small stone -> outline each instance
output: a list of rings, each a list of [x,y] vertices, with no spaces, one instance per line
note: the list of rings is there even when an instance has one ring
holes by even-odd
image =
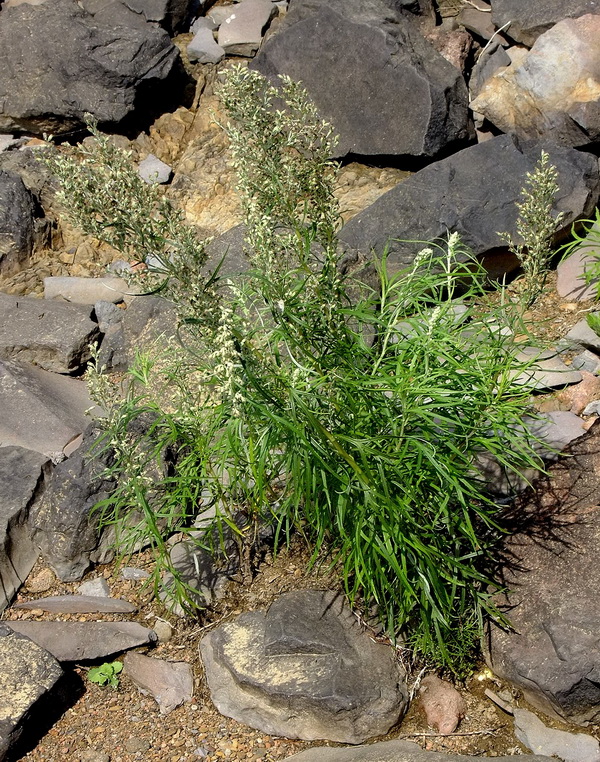
[[[428,725],[437,729],[440,734],[446,734],[453,733],[466,712],[466,704],[459,692],[449,683],[433,675],[428,675],[421,682],[419,695],[420,703],[426,714]]]
[[[39,572],[27,582],[26,587],[29,592],[36,594],[47,592],[52,586],[57,579],[51,569],[45,568]]]
[[[168,714],[183,703],[192,701],[194,687],[192,670],[190,665],[185,662],[171,662],[146,656],[138,653],[128,653],[124,659],[124,671],[144,694],[149,693],[153,696],[159,705],[162,714]]]
[[[110,755],[94,748],[90,748],[82,752],[79,757],[79,762],[110,762]]]
[[[44,299],[63,299],[67,301],[82,304],[94,304],[99,301],[107,301],[115,303],[123,301],[126,295],[130,295],[130,288],[126,281],[120,278],[114,277],[91,278],[87,277],[63,276],[44,277]]]
[[[215,41],[212,30],[214,25],[201,26],[196,29],[194,37],[187,47],[187,54],[190,62],[197,62],[203,64],[215,64],[221,61],[225,55],[225,50]],[[198,21],[203,21],[203,18]]]
[[[586,245],[582,244],[567,258],[561,261],[557,267],[557,293],[563,298],[579,302],[594,299],[598,289],[598,280],[587,283],[586,274],[587,269],[598,260],[598,255],[591,251],[590,242]],[[597,241],[596,252],[600,249]],[[598,230],[595,235],[598,237]]]
[[[264,30],[277,11],[270,0],[242,0],[220,26],[218,36],[218,43],[228,55],[235,55],[251,57],[255,54],[261,43]]]
[[[585,350],[574,357],[571,363],[571,367],[582,372],[586,371],[594,374],[600,367],[600,357],[596,354],[588,350]]]
[[[144,739],[138,737],[132,736],[125,741],[125,750],[131,754],[147,752],[151,747],[150,742]]]
[[[153,154],[149,154],[138,166],[138,172],[140,177],[148,184],[163,184],[168,183],[172,175],[172,168]]]
[[[157,636],[160,643],[168,642],[172,638],[173,634],[173,629],[171,625],[166,621],[162,619],[156,619],[156,620],[153,626],[153,629]]]
[[[82,596],[102,597],[106,598],[110,598],[110,587],[104,578],[99,577],[84,581],[77,589],[77,593]]]
[[[149,572],[145,571],[145,570],[133,567],[125,567],[121,569],[120,575],[123,580],[129,580],[138,581],[148,579],[150,576]]]

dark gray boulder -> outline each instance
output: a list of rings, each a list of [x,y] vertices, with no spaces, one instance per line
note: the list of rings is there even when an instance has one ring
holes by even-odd
[[[98,515],[92,511],[97,502],[108,497],[115,488],[114,480],[102,477],[102,471],[111,461],[111,451],[95,456],[90,452],[100,432],[92,425],[87,431],[79,448],[71,457],[57,465],[42,498],[31,512],[29,520],[33,539],[40,549],[47,563],[62,581],[75,581],[80,579],[93,563],[108,561],[112,553],[106,536],[103,541],[98,526]]]
[[[125,129],[132,126],[136,118],[146,121],[171,104],[179,91],[180,61],[178,51],[164,30],[147,23],[142,27],[103,23],[85,10],[74,0],[54,0],[38,5],[24,4],[4,9],[0,15],[0,68],[5,74],[0,80],[0,132],[18,132],[61,134],[81,128],[85,113],[90,113],[103,127]]]
[[[416,744],[408,741],[398,740],[391,740],[354,748],[343,748],[315,747],[288,757],[286,762],[467,762],[474,760],[472,756],[459,755],[446,752],[435,752],[425,751]],[[524,754],[520,758],[526,762],[551,762],[550,757]],[[514,756],[494,757],[494,762],[514,762]]]
[[[43,489],[44,479],[49,475],[50,463],[48,458],[36,452],[15,446],[0,447],[0,612],[6,607],[25,580],[33,567],[39,555],[39,550],[32,541],[27,522],[31,506]]]
[[[43,301],[32,297],[19,297],[0,293],[0,358],[30,362],[47,370],[59,373],[71,373],[80,370],[90,360],[90,345],[99,338],[98,324],[91,320],[92,308],[67,303]]]
[[[95,16],[97,20],[114,25],[123,24],[143,28],[148,22],[160,24],[170,34],[175,34],[180,31],[187,30],[186,26],[199,4],[196,0],[80,0],[84,9]]]
[[[461,73],[440,55],[424,38],[411,20],[382,0],[292,0],[287,15],[276,33],[268,39],[250,66],[273,80],[279,74],[286,74],[303,84],[324,118],[331,122],[341,139],[335,153],[340,157],[350,154],[366,156],[391,155],[430,158],[470,137],[467,89]]]
[[[350,250],[368,256],[371,249],[380,255],[389,242],[389,272],[409,266],[425,242],[447,237],[448,232],[458,232],[463,242],[479,257],[486,257],[496,276],[516,267],[516,259],[508,255],[498,232],[507,232],[516,238],[517,202],[526,179],[526,173],[532,171],[543,149],[549,154],[551,163],[557,168],[559,190],[554,206],[554,213],[564,212],[559,235],[569,231],[575,219],[588,216],[593,209],[600,193],[598,162],[594,156],[541,141],[520,142],[509,136],[501,136],[465,149],[416,173],[379,198],[376,202],[350,220],[340,231],[340,241]],[[492,258],[497,254],[502,255],[498,261]]]
[[[249,612],[212,630],[199,644],[212,699],[221,713],[267,733],[308,740],[326,739],[343,743],[360,743],[371,737],[384,734],[398,721],[408,703],[405,674],[390,647],[373,641],[361,627],[341,596],[328,592],[305,590],[284,594],[265,612]]]
[[[492,12],[492,21],[498,29],[509,22],[511,24],[504,33],[516,41],[529,46],[533,45],[538,36],[549,29],[558,22],[567,18],[575,18],[589,13],[594,14],[600,13],[600,0],[491,0]]]
[[[497,675],[521,688],[529,702],[554,718],[559,717],[577,724],[596,723],[600,718],[600,604],[598,597],[600,570],[597,560],[600,531],[600,428],[597,423],[588,433],[571,444],[566,451],[571,457],[561,459],[549,469],[549,475],[537,481],[534,490],[530,490],[517,500],[514,514],[523,530],[507,541],[505,581],[510,593],[508,598],[498,596],[496,603],[507,607],[507,615],[514,629],[510,631],[491,626],[487,644],[489,665]]]
[[[33,250],[34,238],[34,214],[35,206],[33,197],[19,176],[14,173],[0,170],[0,274],[8,277],[26,266]]]
[[[53,693],[58,686],[64,671],[52,655],[26,637],[17,633],[3,623],[0,626],[0,760],[4,760],[7,754],[18,742],[24,731],[24,727],[34,709]]]

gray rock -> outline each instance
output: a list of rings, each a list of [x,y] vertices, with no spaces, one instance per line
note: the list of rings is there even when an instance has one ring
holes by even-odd
[[[111,462],[112,454],[108,451],[95,456],[90,453],[99,433],[98,429],[91,427],[86,431],[83,443],[77,452],[56,467],[44,495],[30,514],[30,524],[32,535],[48,564],[62,581],[75,581],[80,579],[94,562],[105,562],[112,557],[108,536],[102,537],[98,528],[98,517],[93,511],[95,504],[109,496],[116,486],[115,481],[101,476],[102,472]]]
[[[103,596],[81,595],[58,595],[28,601],[16,604],[15,608],[26,609],[38,609],[44,611],[56,613],[133,613],[138,609],[128,601]]]
[[[516,353],[516,360],[520,362],[531,363],[529,367],[517,375],[513,382],[522,385],[531,385],[532,390],[540,391],[563,387],[572,384],[579,383],[583,378],[580,372],[569,367],[559,358],[555,350],[540,351],[537,347],[528,347]]]
[[[95,578],[87,580],[77,587],[77,594],[83,596],[91,596],[109,598],[110,596],[110,587],[107,581],[102,577],[95,577]]]
[[[566,449],[568,457],[562,458],[550,467],[548,476],[539,477],[534,489],[517,499],[514,511],[524,529],[507,541],[504,581],[510,593],[508,597],[498,596],[495,603],[508,606],[507,615],[514,629],[509,631],[492,625],[486,642],[488,663],[495,674],[519,687],[532,705],[553,717],[561,717],[578,725],[600,720],[600,647],[598,636],[600,625],[600,608],[597,592],[600,585],[600,568],[596,562],[600,531],[600,426],[596,423],[586,435],[579,438]]]
[[[102,333],[106,333],[109,328],[114,325],[118,325],[121,321],[124,313],[118,306],[111,302],[102,300],[94,303],[94,314],[100,330]]]
[[[432,752],[421,749],[416,743],[400,740],[391,740],[353,748],[314,747],[287,758],[286,762],[469,762],[474,757],[442,752]],[[552,762],[548,757],[526,755],[521,755],[521,759],[527,762]],[[494,757],[494,762],[514,762],[515,756]]]
[[[233,8],[232,13],[219,25],[218,40],[218,45],[229,55],[252,57],[259,48],[265,29],[277,11],[271,0],[242,0]]]
[[[557,460],[557,452],[564,451],[572,442],[586,434],[585,423],[580,417],[569,411],[553,411],[541,415],[535,420],[526,419],[525,422],[532,434],[540,440],[536,448],[541,456],[546,460]]]
[[[161,714],[167,714],[185,702],[189,702],[193,699],[194,686],[193,673],[190,665],[185,662],[171,662],[150,657],[135,653],[127,653],[124,660],[124,672],[144,694],[151,694],[159,705]]]
[[[225,55],[225,51],[215,40],[213,34],[214,23],[207,18],[200,18],[196,23],[194,31],[194,37],[187,47],[187,51],[188,59],[192,62],[197,62],[203,64],[217,64]],[[198,22],[205,22],[205,24],[198,24]]]
[[[596,372],[600,366],[600,356],[588,350],[585,350],[574,357],[571,364],[573,368],[580,371],[584,371],[592,373]]]
[[[21,178],[14,173],[0,170],[0,274],[10,276],[26,266],[33,250],[34,236],[34,203],[33,196],[25,186]]]
[[[521,51],[508,68],[503,69],[489,78],[470,105],[473,111],[483,114],[499,131],[516,134],[521,139],[544,138],[560,144],[576,147],[594,146],[600,138],[600,119],[598,107],[598,94],[600,87],[600,63],[595,51],[595,42],[600,32],[600,16],[587,15],[562,21],[539,37],[530,52]]]
[[[202,29],[207,29],[211,31],[215,31],[219,25],[212,16],[207,14],[206,16],[201,16],[194,21],[190,27],[189,32],[194,34]],[[225,15],[231,11],[225,6],[218,6],[219,10],[223,13],[223,17],[227,17]]]
[[[503,48],[498,44],[492,43],[489,48],[481,53],[471,72],[471,76],[469,80],[469,91],[473,101],[481,90],[486,82],[499,70],[510,65],[511,59]]]
[[[501,136],[463,150],[416,173],[379,198],[376,202],[350,220],[340,231],[340,239],[351,251],[360,252],[366,257],[373,248],[379,255],[389,242],[388,269],[390,273],[410,265],[422,245],[414,242],[447,238],[448,231],[459,233],[463,241],[497,276],[517,266],[516,260],[504,254],[494,262],[490,256],[506,249],[497,231],[504,231],[517,238],[516,226],[517,214],[515,202],[519,200],[527,172],[532,172],[543,148],[549,153],[551,163],[557,167],[559,190],[554,208],[554,213],[565,212],[560,233],[569,231],[573,220],[582,215],[586,216],[597,200],[600,190],[597,159],[572,149],[534,141],[519,144],[509,136]]]
[[[74,0],[56,0],[36,6],[28,3],[3,10],[0,19],[0,70],[13,72],[0,81],[0,131],[13,133],[58,134],[82,128],[85,113],[91,113],[103,127],[120,127],[135,118],[151,119],[158,109],[168,108],[180,90],[181,65],[178,51],[165,31],[147,23],[139,26],[106,24],[86,11]]]
[[[38,704],[46,697],[51,697],[63,674],[62,669],[54,657],[29,639],[13,631],[2,623],[0,627],[0,760],[4,760],[8,752],[19,740],[24,731],[25,723]]]
[[[587,320],[583,319],[577,323],[566,335],[560,342],[560,347],[571,348],[589,348],[593,350],[600,350],[600,337],[588,324]],[[595,314],[600,316],[600,312]]]
[[[536,715],[526,709],[514,708],[515,734],[518,740],[531,751],[550,757],[557,757],[564,762],[600,762],[600,743],[590,735],[572,733],[547,727]]]
[[[249,612],[212,630],[199,644],[212,699],[220,712],[264,732],[308,740],[323,738],[343,743],[360,743],[368,738],[386,733],[399,719],[408,703],[405,676],[390,647],[373,642],[338,595],[317,591],[296,591],[280,597],[266,612]]]
[[[141,178],[148,184],[163,184],[168,183],[172,175],[172,168],[167,164],[159,159],[153,154],[149,154],[138,166],[138,171]]]
[[[492,21],[490,13],[472,6],[463,6],[460,11],[458,17],[458,22],[466,29],[474,35],[485,41],[489,41],[496,31],[496,28]]]
[[[63,303],[50,303],[31,297],[19,297],[0,293],[0,358],[29,362],[54,373],[70,373],[80,370],[90,359],[90,345],[99,338],[99,326],[91,320],[91,309]]]
[[[135,622],[71,622],[49,621],[11,621],[6,623],[12,630],[26,636],[50,653],[60,662],[75,662],[100,659],[140,646],[151,645],[157,641],[153,631]]]
[[[48,300],[59,299],[80,304],[93,305],[101,300],[114,303],[122,302],[126,296],[131,295],[131,289],[124,279],[111,276],[97,278],[69,276],[52,276],[44,278],[44,298]]]
[[[26,364],[0,360],[0,408],[2,412],[0,419],[0,446],[15,445],[39,452],[56,461],[62,460],[66,449],[75,441],[88,425],[90,420],[85,411],[95,409],[84,381],[66,377]]]
[[[600,5],[599,0],[535,0],[535,2],[523,2],[523,0],[492,0],[492,21],[497,28],[501,27],[510,22],[510,26],[505,33],[513,39],[528,46],[533,45],[538,36],[549,29],[557,23],[567,18],[574,18],[589,13],[600,13]]]
[[[123,23],[144,28],[148,22],[154,22],[160,24],[171,35],[184,30],[188,23],[193,9],[194,3],[189,0],[82,0],[82,4],[86,11],[94,15],[95,19],[109,25]]]
[[[206,14],[206,17],[212,21],[215,29],[218,29],[223,22],[230,16],[233,11],[233,7],[230,5],[222,5],[220,6],[214,6],[209,9]]]
[[[48,474],[50,465],[48,458],[36,452],[18,447],[0,447],[0,612],[5,608],[28,576],[38,557],[39,551],[32,541],[27,524],[30,507],[43,488],[43,483]]]
[[[332,123],[341,139],[335,153],[341,157],[351,154],[367,156],[394,155],[431,158],[470,136],[467,105],[467,90],[461,73],[438,53],[419,33],[411,20],[382,0],[372,0],[367,4],[359,0],[292,0],[288,12],[276,33],[267,40],[250,66],[273,80],[277,74],[286,74],[303,84],[325,119]]]
[[[593,415],[600,415],[600,400],[596,400],[589,403],[583,410],[582,415],[588,416]]]
[[[586,274],[591,267],[598,262],[600,255],[600,230],[597,222],[595,223],[581,242],[568,258],[561,260],[557,267],[557,292],[562,298],[574,301],[583,301],[596,298],[598,291],[598,278],[588,281]]]
[[[146,570],[133,567],[125,567],[121,569],[120,575],[122,579],[129,580],[138,581],[147,579],[151,576]]]
[[[16,138],[11,135],[0,135],[0,153],[8,150],[11,148],[18,146],[22,144],[22,138]]]

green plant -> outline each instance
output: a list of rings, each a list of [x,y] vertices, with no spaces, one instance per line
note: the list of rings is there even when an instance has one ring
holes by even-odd
[[[550,260],[553,254],[552,243],[563,214],[553,217],[552,212],[554,200],[559,189],[557,182],[558,173],[556,169],[549,161],[549,154],[542,150],[540,158],[532,172],[527,174],[527,180],[521,194],[521,201],[516,204],[519,211],[516,228],[521,243],[516,244],[510,235],[505,233],[501,235],[509,246],[510,251],[517,256],[523,270],[525,281],[525,298],[528,305],[532,305],[543,291],[550,265]]]
[[[596,333],[600,336],[600,313],[589,313],[586,318],[588,326]]]
[[[90,668],[87,675],[89,681],[102,686],[110,685],[114,690],[118,689],[119,683],[119,675],[124,667],[121,661],[115,661],[111,663],[104,663],[97,667]]]
[[[595,213],[595,219],[579,220],[572,228],[572,240],[562,247],[563,258],[567,258],[576,250],[580,250],[583,256],[589,260],[585,262],[584,276],[587,284],[594,283],[596,290],[596,299],[600,299],[600,257],[598,253],[600,245],[600,209],[596,208]]]
[[[421,653],[461,673],[480,632],[484,615],[502,619],[491,598],[500,585],[494,575],[495,548],[503,533],[501,508],[492,500],[478,471],[478,461],[487,454],[514,473],[539,463],[522,424],[530,390],[513,382],[523,364],[516,361],[514,335],[523,332],[518,307],[502,302],[495,308],[485,307],[485,272],[464,249],[457,234],[422,249],[409,269],[390,277],[385,252],[378,264],[379,287],[373,291],[340,277],[336,231],[339,219],[333,191],[336,167],[329,159],[335,138],[301,88],[286,77],[275,88],[255,72],[235,67],[228,71],[221,94],[232,123],[227,125],[248,231],[249,274],[219,290],[219,277],[213,278],[211,299],[194,311],[193,302],[183,314],[185,341],[154,358],[141,357],[131,370],[125,400],[114,399],[105,376],[92,367],[89,380],[109,412],[103,444],[115,453],[108,475],[118,476],[118,488],[102,505],[102,520],[115,526],[119,550],[129,552],[149,541],[157,557],[156,585],[163,569],[171,570],[168,537],[179,532],[217,553],[225,551],[227,535],[236,538],[242,554],[247,553],[260,521],[275,525],[277,544],[300,531],[313,550],[312,563],[328,558],[339,570],[348,598],[376,606],[391,635],[401,631]],[[185,266],[171,273],[175,293],[205,293],[198,273]],[[186,606],[194,607],[194,592],[177,576],[171,592]],[[95,213],[110,219],[111,209]],[[199,524],[213,529],[198,533]]]

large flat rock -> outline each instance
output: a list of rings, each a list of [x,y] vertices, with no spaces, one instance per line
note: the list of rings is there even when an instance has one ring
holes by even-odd
[[[66,374],[80,370],[90,359],[90,346],[99,336],[99,326],[91,319],[92,309],[65,303],[45,301],[31,297],[19,297],[0,293],[0,359],[14,359],[32,363],[46,370]]]
[[[405,675],[389,646],[375,643],[361,627],[341,597],[319,591],[296,591],[280,597],[266,612],[249,612],[211,631],[199,644],[213,703],[222,713],[267,733],[308,740],[325,739],[346,743],[360,743],[368,738],[384,734],[398,721],[407,703]]]
[[[519,142],[508,136],[500,136],[463,150],[416,173],[379,198],[376,202],[353,218],[341,229],[340,238],[344,245],[367,256],[373,248],[379,256],[389,243],[388,265],[390,272],[409,265],[424,244],[418,243],[447,237],[448,231],[459,233],[463,242],[478,256],[491,260],[498,252],[503,256],[493,265],[497,276],[516,266],[515,259],[505,254],[505,245],[498,234],[505,231],[516,238],[517,203],[526,180],[526,174],[532,171],[543,149],[549,154],[551,163],[557,168],[559,189],[553,213],[564,212],[560,234],[570,230],[572,222],[578,217],[587,216],[595,206],[600,190],[600,182],[597,158],[572,149],[538,141]]]
[[[278,30],[265,43],[250,66],[273,80],[280,73],[302,83],[324,118],[333,125],[340,138],[336,153],[340,156],[351,154],[366,156],[397,155],[416,157],[431,157],[469,137],[468,100],[466,86],[460,71],[442,57],[420,33],[414,23],[382,0],[291,0],[288,13]]]
[[[25,580],[38,558],[39,550],[32,541],[27,522],[31,505],[40,492],[50,464],[49,459],[39,453],[19,447],[0,447],[0,611],[6,607]]]

